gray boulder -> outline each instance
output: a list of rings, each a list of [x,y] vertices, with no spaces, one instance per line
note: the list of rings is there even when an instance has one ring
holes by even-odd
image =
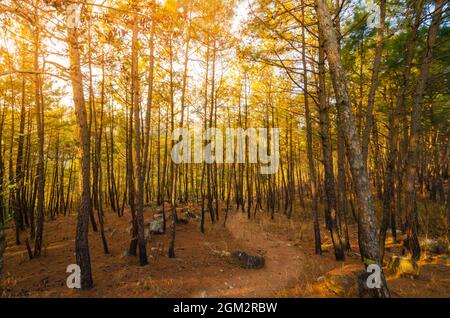
[[[150,233],[155,234],[164,234],[164,223],[163,218],[161,213],[160,217],[159,215],[154,215],[157,216],[157,217],[150,221],[149,224],[149,229]]]
[[[433,239],[422,239],[424,240],[420,240],[420,246],[422,250],[430,253],[439,254],[447,254],[449,250],[449,243],[442,239],[435,240]]]
[[[196,213],[192,211],[188,208],[183,208],[183,214],[186,219],[191,219],[196,220],[200,219],[200,215],[199,215]]]
[[[265,264],[265,260],[264,257],[260,256],[256,256],[250,255],[245,252],[241,251],[235,251],[230,254],[230,257],[231,263],[239,266],[246,269],[259,269],[263,268]]]

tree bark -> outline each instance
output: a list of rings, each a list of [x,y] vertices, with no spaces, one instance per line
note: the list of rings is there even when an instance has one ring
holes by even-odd
[[[326,208],[326,214],[328,222],[327,226],[329,230],[334,248],[336,260],[340,261],[345,259],[343,244],[341,236],[338,228],[336,212],[336,197],[332,151],[332,147],[330,138],[329,115],[329,105],[327,101],[325,79],[325,55],[323,45],[323,37],[321,33],[319,35],[319,60],[318,64],[319,72],[319,83],[318,88],[319,104],[318,102],[320,125],[320,133],[322,142],[323,162],[325,177],[325,187],[327,207]]]
[[[76,259],[81,271],[81,289],[90,289],[93,287],[88,238],[89,214],[91,209],[90,186],[90,140],[82,81],[80,54],[80,48],[78,40],[79,33],[77,28],[68,28],[68,41],[70,64],[70,77],[72,85],[74,103],[81,149],[81,165],[82,191],[78,214],[75,245],[76,249]]]
[[[425,53],[423,59],[412,107],[411,126],[408,149],[407,160],[405,186],[405,203],[407,222],[407,235],[406,246],[411,253],[413,258],[419,260],[421,252],[418,237],[418,218],[416,202],[416,191],[415,186],[417,178],[419,144],[419,140],[421,132],[421,122],[425,91],[433,56],[433,51],[436,44],[437,35],[441,19],[441,15],[445,0],[437,0],[435,3],[435,9],[430,27],[428,33],[427,43]]]
[[[36,234],[34,250],[34,256],[39,258],[41,252],[43,232],[44,212],[44,193],[45,181],[44,158],[44,125],[43,106],[41,103],[41,88],[42,84],[41,79],[41,75],[37,74],[34,77],[35,101],[36,117],[38,136],[38,151],[37,178],[36,182],[37,188],[37,213]],[[35,16],[36,18],[35,24],[34,43],[35,47],[34,52],[34,66],[35,70],[39,70],[39,49],[40,41],[39,22],[37,12],[37,8]]]
[[[337,110],[340,114],[340,121],[339,125],[342,127],[346,143],[348,157],[355,187],[359,210],[358,216],[359,220],[360,244],[361,255],[366,266],[373,263],[378,264],[381,271],[382,287],[376,290],[376,296],[381,297],[389,297],[390,295],[385,280],[380,258],[379,241],[379,231],[375,215],[375,211],[370,190],[367,168],[363,161],[361,147],[357,130],[355,124],[347,87],[345,75],[340,56],[336,31],[331,18],[327,5],[326,0],[315,0],[315,6],[318,18],[319,28],[323,35],[325,51],[327,55],[335,93]]]
[[[380,25],[378,28],[378,33],[376,39],[376,49],[374,61],[374,66],[372,74],[371,83],[368,99],[368,103],[366,111],[366,123],[362,138],[362,150],[363,158],[365,165],[367,162],[368,152],[373,123],[373,112],[375,101],[375,97],[378,86],[378,78],[381,64],[383,44],[384,30],[385,26],[386,6],[386,0],[380,0]]]
[[[134,146],[135,164],[134,183],[136,198],[136,215],[137,231],[139,251],[139,262],[141,266],[148,264],[146,245],[144,234],[143,200],[144,184],[144,174],[141,156],[141,123],[139,93],[139,83],[138,60],[138,21],[137,8],[134,6],[134,18],[132,40],[132,100],[134,115]],[[137,1],[133,3],[137,7]]]
[[[317,192],[316,188],[317,186],[316,173],[313,155],[312,125],[312,123],[309,105],[309,97],[307,77],[306,49],[305,28],[302,28],[302,63],[304,70],[303,75],[304,93],[305,115],[307,134],[307,152],[309,171],[309,183],[311,190],[312,210],[314,217],[314,226],[315,248],[315,254],[322,254],[321,246],[320,225],[319,220]],[[304,22],[305,16],[305,12],[304,1],[302,1],[302,19]]]

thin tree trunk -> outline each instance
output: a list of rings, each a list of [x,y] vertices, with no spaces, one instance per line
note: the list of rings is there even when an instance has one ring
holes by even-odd
[[[36,117],[38,136],[38,151],[37,178],[36,183],[37,187],[37,213],[36,234],[34,250],[34,256],[39,258],[41,252],[43,233],[44,211],[44,192],[45,182],[44,159],[44,125],[43,106],[41,103],[41,88],[42,84],[40,75],[36,73],[34,80]],[[36,7],[36,13],[35,15],[36,19],[35,23],[34,43],[35,47],[34,52],[34,67],[37,71],[39,68],[39,54],[40,36],[38,15]]]
[[[319,101],[318,105],[320,120],[320,132],[322,143],[323,157],[323,161],[325,176],[325,187],[327,207],[326,208],[326,213],[329,224],[327,224],[331,237],[334,248],[336,260],[340,261],[345,259],[343,244],[338,228],[336,212],[336,196],[334,176],[333,166],[332,147],[330,138],[329,115],[329,106],[326,95],[325,74],[325,55],[323,45],[323,39],[322,34],[319,34],[319,86],[319,93],[318,91]]]
[[[378,28],[378,33],[376,39],[376,47],[374,61],[374,66],[372,74],[371,83],[368,99],[368,103],[366,111],[366,123],[362,138],[362,152],[363,158],[365,165],[367,162],[368,152],[373,123],[373,112],[375,101],[375,97],[378,86],[378,78],[381,65],[384,31],[385,26],[386,6],[386,0],[380,0],[380,24]]]
[[[441,19],[441,15],[445,0],[437,0],[435,3],[435,9],[430,27],[428,33],[427,44],[420,72],[412,107],[411,127],[407,157],[405,188],[405,203],[407,222],[407,237],[406,246],[411,253],[413,258],[419,260],[421,252],[418,237],[418,218],[416,202],[416,191],[415,187],[417,176],[419,145],[419,140],[421,132],[420,126],[421,122],[425,91],[433,55],[433,50],[436,44],[437,35]]]
[[[304,70],[303,75],[304,93],[305,115],[307,134],[307,151],[309,170],[309,183],[311,190],[312,210],[314,217],[314,226],[315,248],[315,254],[322,254],[321,243],[320,229],[318,207],[318,202],[316,190],[317,182],[316,177],[316,173],[313,155],[312,125],[312,121],[309,106],[308,82],[307,75],[306,48],[305,28],[302,28],[302,63]],[[305,12],[304,1],[302,0],[302,21],[305,21]]]

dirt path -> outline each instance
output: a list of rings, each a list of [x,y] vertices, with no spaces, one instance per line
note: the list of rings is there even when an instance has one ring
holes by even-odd
[[[227,227],[234,239],[242,243],[248,252],[261,254],[265,256],[265,268],[258,270],[247,270],[229,279],[222,288],[210,288],[202,292],[199,296],[218,297],[269,297],[274,295],[282,289],[288,288],[295,285],[301,275],[305,270],[305,261],[306,255],[299,249],[295,247],[288,241],[275,234],[265,232],[259,224],[252,221],[248,221],[245,215],[241,213],[233,213],[229,218],[227,222]]]
[[[4,279],[0,279],[0,297],[58,297],[174,297],[178,298],[195,297],[337,297],[324,286],[322,277],[331,271],[340,270],[344,272],[352,265],[362,266],[358,255],[349,253],[345,262],[336,262],[331,248],[325,249],[323,255],[315,255],[312,222],[308,221],[289,220],[280,215],[273,220],[261,213],[256,220],[249,221],[240,211],[229,214],[226,230],[219,222],[213,225],[208,223],[205,234],[199,232],[199,220],[177,226],[176,258],[168,258],[166,252],[171,233],[153,236],[148,246],[150,266],[140,267],[136,258],[123,253],[129,249],[130,215],[120,218],[113,214],[107,214],[106,231],[111,254],[105,255],[98,234],[90,230],[89,239],[95,288],[88,291],[69,290],[65,284],[67,276],[66,266],[75,261],[74,246],[74,235],[76,227],[76,216],[61,217],[53,221],[46,222],[44,253],[41,258],[29,260],[24,245],[17,246],[10,243],[6,249]],[[398,297],[448,297],[450,293],[450,260],[447,255],[420,262],[421,273],[418,279],[387,277],[392,294]],[[230,263],[226,257],[222,257],[217,252],[242,250],[254,255],[264,255],[266,262],[264,269],[254,270],[244,269]],[[6,228],[7,242],[14,242],[14,228],[12,223]],[[351,227],[352,246],[356,247],[356,227]],[[330,242],[323,228],[322,237],[325,246]],[[147,221],[152,217],[153,211],[147,211],[145,215]]]

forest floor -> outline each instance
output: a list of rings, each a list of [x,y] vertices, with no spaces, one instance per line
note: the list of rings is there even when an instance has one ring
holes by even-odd
[[[75,215],[58,218],[45,223],[43,254],[40,258],[29,260],[25,245],[14,246],[14,233],[12,223],[6,226],[8,246],[4,255],[4,272],[0,282],[3,297],[333,297],[354,295],[337,293],[328,288],[324,277],[330,273],[339,275],[363,269],[358,252],[348,252],[345,262],[336,262],[325,228],[322,227],[323,255],[315,255],[311,222],[279,215],[273,220],[260,212],[254,220],[249,221],[242,212],[230,212],[226,227],[222,226],[224,219],[212,226],[207,217],[205,234],[200,233],[198,220],[192,220],[187,224],[178,224],[175,248],[176,258],[167,258],[169,234],[153,235],[147,245],[150,265],[139,267],[137,257],[128,256],[130,218],[129,213],[120,218],[115,214],[107,213],[105,223],[106,236],[109,244],[110,254],[104,255],[99,233],[89,230],[89,240],[94,283],[95,287],[87,292],[66,288],[66,280],[69,274],[65,272],[68,265],[75,262],[74,243],[76,220]],[[420,275],[416,278],[398,278],[387,274],[388,285],[394,297],[450,297],[450,261],[447,255],[428,257],[420,262]],[[266,260],[264,269],[244,269],[232,264],[224,254],[236,250],[264,256]],[[353,224],[350,228],[352,251],[358,251],[356,240],[356,228]],[[155,212],[147,209],[144,216],[147,224]],[[198,212],[198,208],[189,207]]]

